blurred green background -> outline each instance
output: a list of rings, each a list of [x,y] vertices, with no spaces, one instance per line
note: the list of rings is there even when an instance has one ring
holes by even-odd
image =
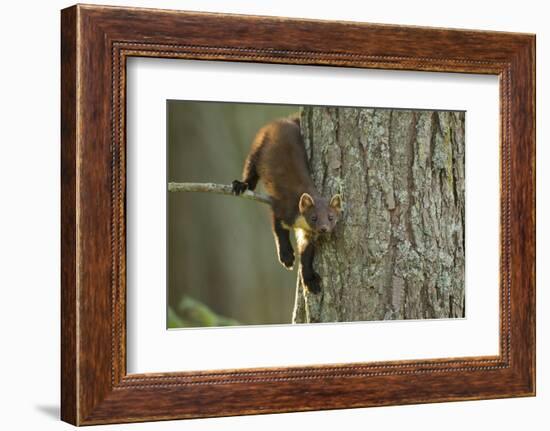
[[[291,322],[295,290],[296,274],[283,268],[278,261],[270,224],[268,205],[233,197],[206,193],[168,193],[168,328],[261,324],[282,324]],[[299,110],[298,106],[186,101],[169,100],[167,104],[167,152],[168,182],[212,182],[229,185],[234,179],[240,179],[244,162],[256,132],[265,124],[277,118],[287,116]]]

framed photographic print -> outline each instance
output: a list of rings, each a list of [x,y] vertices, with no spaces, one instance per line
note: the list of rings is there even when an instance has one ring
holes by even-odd
[[[80,425],[526,396],[535,395],[535,36],[521,34],[79,5],[62,10],[62,420]]]

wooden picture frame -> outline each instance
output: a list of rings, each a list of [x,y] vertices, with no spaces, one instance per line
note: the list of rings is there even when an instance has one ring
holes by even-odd
[[[62,10],[61,42],[62,200],[62,235],[61,416],[64,421],[77,425],[345,408],[535,395],[535,35],[385,25],[79,5]],[[216,371],[139,374],[126,374],[125,147],[126,59],[133,56],[309,65],[325,65],[360,68],[493,74],[500,77],[500,210],[500,354],[495,356]]]

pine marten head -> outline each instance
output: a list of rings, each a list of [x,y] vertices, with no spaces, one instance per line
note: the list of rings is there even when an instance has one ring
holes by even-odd
[[[339,194],[335,194],[330,200],[320,197],[313,198],[309,193],[303,193],[300,198],[299,204],[300,220],[306,226],[300,226],[308,231],[318,234],[327,234],[332,232],[340,216],[342,208],[342,201]]]

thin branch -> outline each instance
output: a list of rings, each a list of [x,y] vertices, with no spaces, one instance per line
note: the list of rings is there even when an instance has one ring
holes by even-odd
[[[168,185],[168,192],[206,192],[227,195],[236,196],[232,191],[232,186],[212,183],[180,183],[170,182]],[[271,204],[271,198],[265,194],[246,190],[245,192],[237,196],[247,199],[267,204]]]

